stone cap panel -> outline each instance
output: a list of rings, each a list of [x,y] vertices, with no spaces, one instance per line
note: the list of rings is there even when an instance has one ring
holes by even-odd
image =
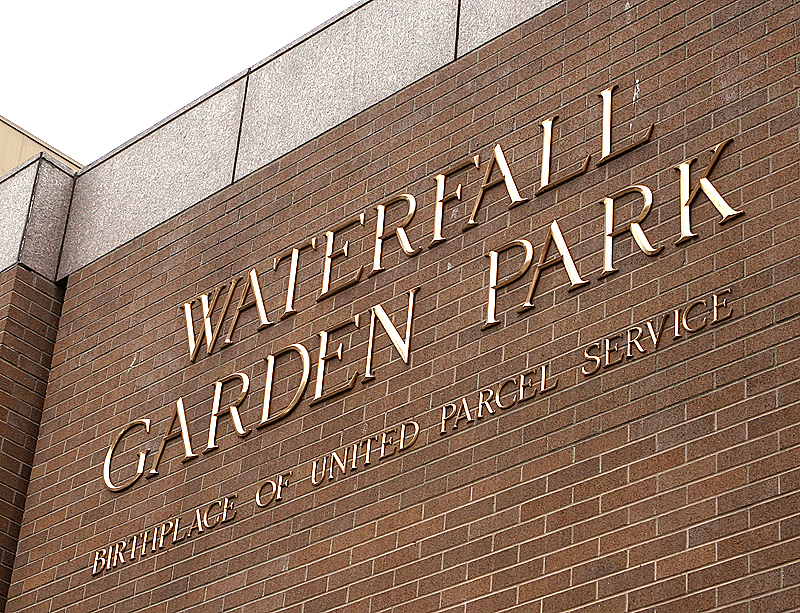
[[[3,221],[0,225],[0,270],[4,269],[18,261],[19,253],[32,198],[36,175],[36,164],[31,161],[11,172],[0,181],[0,211],[2,211]]]
[[[524,21],[533,17],[548,8],[558,3],[561,0],[461,0],[460,6],[458,43],[457,56],[459,57],[475,49]]]
[[[231,183],[232,179],[245,87],[245,77],[240,77],[137,140],[79,174],[76,180],[75,193],[66,231],[59,275],[63,277],[128,241]]]
[[[0,210],[3,216],[3,222],[0,226],[0,269],[4,269],[15,263],[21,263],[50,280],[55,280],[74,181],[73,170],[60,161],[45,153],[41,153],[10,173],[0,180]]]
[[[371,106],[556,3],[559,0],[485,0],[363,0],[305,36],[78,172],[57,277],[64,277],[187,208]]]
[[[240,150],[235,178],[244,176],[435,70],[454,58],[455,30],[458,9],[456,0],[411,0],[403,3],[392,0],[373,0],[317,33],[292,49],[253,71],[250,77],[243,121]]]

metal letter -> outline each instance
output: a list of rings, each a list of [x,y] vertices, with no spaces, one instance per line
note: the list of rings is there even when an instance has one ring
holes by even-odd
[[[416,211],[416,200],[414,196],[410,194],[401,194],[392,197],[377,205],[376,237],[373,261],[373,267],[370,276],[385,269],[381,265],[382,249],[382,241],[387,238],[387,233],[385,229],[385,210],[387,206],[396,202],[406,201],[408,204],[408,213],[401,223],[395,229],[395,233],[402,249],[406,255],[411,256],[418,254],[421,249],[412,247],[405,231],[405,227],[412,221]]]
[[[316,251],[317,237],[312,237],[308,243],[294,248],[287,252],[274,258],[273,263],[273,270],[276,270],[279,263],[286,255],[291,255],[290,271],[287,289],[287,295],[284,313],[279,317],[282,319],[296,312],[293,302],[294,301],[299,257],[299,252],[304,248],[309,246]]]
[[[495,250],[490,251],[488,255],[490,259],[489,284],[487,307],[487,322],[482,326],[482,330],[490,327],[500,322],[496,319],[496,298],[497,290],[507,286],[522,277],[529,268],[531,264],[533,255],[533,248],[530,242],[524,239],[518,239],[510,242]],[[525,258],[519,270],[510,277],[498,283],[498,261],[500,252],[516,247],[522,247],[525,251]]]
[[[530,309],[534,307],[532,300],[534,294],[542,271],[560,262],[563,264],[571,282],[570,291],[590,282],[584,280],[580,277],[571,254],[558,225],[557,220],[554,220],[551,224],[547,237],[538,262],[534,270],[534,275],[525,302],[518,310],[521,312]],[[560,255],[556,258],[549,262],[545,263],[550,247],[554,241]]]
[[[94,562],[92,569],[92,574],[93,576],[98,574],[103,571],[105,566],[106,560],[106,549],[102,549],[95,552]]]
[[[457,173],[474,165],[476,169],[479,168],[480,156],[476,155],[469,160],[449,169],[435,177],[437,185],[434,224],[434,236],[429,246],[429,248],[446,240],[442,235],[444,212],[444,205],[453,200],[460,200],[462,192],[462,185],[459,183],[454,193],[445,195],[445,182],[447,177]]]
[[[611,134],[612,98],[612,92],[617,86],[615,85],[604,90],[599,94],[602,99],[603,103],[602,134],[602,156],[597,165],[603,164],[622,155],[643,144],[649,140],[653,132],[654,126],[652,123],[643,138],[611,154],[611,145],[612,141]]]
[[[192,452],[191,444],[182,396],[176,402],[176,409],[166,429],[151,469],[147,475],[147,479],[158,474],[158,467],[166,445],[170,441],[180,437],[183,443],[185,455],[182,462],[186,462],[199,457]],[[180,432],[171,433],[177,419],[179,423]]]
[[[203,321],[201,331],[195,338],[192,313],[192,305],[196,298],[183,305],[184,313],[186,322],[190,356],[190,361],[194,362],[204,337],[206,341],[206,355],[212,353],[214,345],[218,336],[233,295],[234,290],[241,277],[237,276],[231,280],[223,307],[217,323],[212,332],[211,314],[214,310],[222,290],[226,285],[225,283],[215,288],[210,305],[208,301],[208,294],[203,294],[199,296],[201,302]]]
[[[324,330],[319,333],[320,339],[319,357],[317,367],[317,374],[314,398],[310,404],[315,404],[329,399],[350,390],[355,386],[359,373],[357,372],[353,373],[348,382],[340,387],[323,394],[325,367],[326,360],[336,357],[341,361],[343,352],[343,343],[339,344],[336,350],[329,353],[327,348],[329,334],[344,328],[352,323],[357,329],[359,326],[359,315],[357,314],[352,319],[338,324],[332,327],[328,330]]]
[[[227,333],[223,343],[227,345],[233,343],[231,336],[240,316],[241,312],[250,308],[256,305],[260,323],[257,330],[261,330],[273,323],[268,319],[257,275],[256,268],[251,268],[238,305],[234,313]],[[252,291],[254,298],[251,302],[245,303],[246,298],[249,291]]]
[[[310,357],[308,352],[304,346],[298,343],[290,345],[276,353],[268,356],[264,399],[262,411],[262,419],[258,427],[260,428],[266,425],[274,422],[288,415],[299,403],[306,389],[310,373]],[[270,406],[275,364],[276,358],[291,351],[296,351],[300,356],[302,361],[303,371],[301,380],[295,395],[286,407],[275,415],[270,416]]]
[[[732,289],[728,288],[717,293],[713,294],[713,315],[712,324],[728,319],[733,315],[733,308],[728,306],[726,298],[723,298],[720,302],[719,297],[724,294],[730,294]],[[730,309],[727,315],[720,316],[719,311],[720,307]]]
[[[409,291],[409,299],[407,313],[405,340],[402,339],[381,305],[377,305],[371,308],[371,315],[365,371],[363,379],[365,381],[371,380],[375,378],[371,371],[376,316],[389,336],[392,343],[401,355],[404,363],[408,364],[410,356],[410,344],[412,329],[412,322],[414,302],[414,296],[419,287]]]
[[[516,206],[529,200],[520,196],[501,147],[498,143],[494,148],[492,157],[489,161],[480,190],[476,198],[471,215],[464,228],[466,230],[478,224],[475,218],[480,207],[484,195],[487,190],[503,182],[511,200],[509,208]],[[502,176],[496,180],[491,180],[491,176],[496,163]]]
[[[321,292],[317,299],[319,301],[333,295],[358,283],[361,277],[364,268],[362,264],[353,276],[336,287],[332,289],[330,287],[332,263],[333,259],[340,256],[347,257],[349,248],[349,241],[344,242],[342,248],[334,252],[333,247],[335,233],[343,230],[353,225],[357,224],[364,225],[364,220],[365,216],[363,212],[354,219],[348,220],[338,225],[325,233],[326,239],[326,251],[324,259],[323,278]]]
[[[135,475],[125,482],[118,485],[114,485],[111,480],[110,473],[110,467],[112,456],[116,447],[124,435],[130,430],[139,425],[144,425],[146,432],[150,432],[150,419],[138,419],[125,426],[118,434],[108,449],[103,466],[103,479],[106,486],[112,491],[118,492],[126,489],[130,487],[140,478],[144,471],[144,467],[145,459],[149,449],[139,452],[137,466]]]
[[[420,426],[415,420],[402,424],[399,439],[399,450],[401,451],[412,446],[416,441],[420,432]],[[414,434],[411,436],[410,441],[406,441],[406,430],[408,426],[413,426],[414,430]]]
[[[684,329],[690,333],[694,333],[702,329],[706,325],[707,321],[706,315],[704,315],[701,324],[694,328],[689,327],[688,322],[689,315],[692,309],[699,305],[706,306],[706,301],[702,299],[690,304],[683,312],[681,321]]]
[[[691,230],[690,207],[701,189],[722,216],[721,224],[733,218],[743,214],[743,212],[732,209],[712,184],[708,178],[718,161],[727,145],[732,142],[732,138],[720,143],[714,148],[712,158],[705,172],[690,194],[690,167],[694,159],[682,163],[676,168],[680,173],[680,215],[681,235],[675,244],[680,244],[698,235]]]
[[[584,351],[584,356],[587,361],[594,362],[594,366],[587,369],[585,365],[581,367],[581,371],[584,376],[589,376],[597,372],[601,366],[601,355],[594,355],[590,353],[590,349],[596,348],[599,353],[601,350],[600,342],[594,342],[586,347]]]
[[[618,271],[613,266],[613,238],[629,230],[640,250],[649,256],[655,256],[663,249],[663,245],[656,248],[652,247],[639,224],[649,215],[652,204],[652,191],[644,185],[634,185],[623,190],[611,197],[604,198],[605,210],[604,266],[600,278]],[[614,200],[631,193],[640,193],[644,199],[644,206],[639,216],[626,227],[614,229],[613,211],[614,207]]]
[[[246,396],[249,389],[249,377],[243,373],[235,373],[215,383],[214,396],[208,434],[208,443],[204,453],[219,448],[215,441],[218,420],[219,416],[229,412],[236,431],[239,437],[245,437],[250,433],[251,429],[245,430],[242,425],[240,416],[237,409]],[[222,390],[224,384],[237,378],[241,379],[242,385],[242,389],[239,396],[228,408],[220,409]]]
[[[587,156],[581,168],[577,171],[564,176],[552,183],[550,181],[550,170],[552,139],[552,126],[558,116],[554,115],[553,117],[547,119],[542,122],[543,134],[543,140],[542,161],[540,187],[535,193],[536,197],[567,182],[583,174],[587,171],[591,158],[591,154]]]

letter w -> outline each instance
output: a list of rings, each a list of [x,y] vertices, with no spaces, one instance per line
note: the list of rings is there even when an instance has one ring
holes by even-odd
[[[204,337],[206,341],[206,355],[211,354],[215,343],[222,327],[222,324],[230,304],[235,288],[241,277],[236,276],[228,283],[220,285],[213,290],[209,304],[209,293],[201,294],[199,298],[201,304],[203,324],[199,333],[195,336],[192,312],[192,305],[197,301],[196,297],[183,305],[186,323],[190,357],[190,361],[195,362]],[[211,316],[223,291],[227,287],[227,293],[222,310],[212,332],[212,325]]]

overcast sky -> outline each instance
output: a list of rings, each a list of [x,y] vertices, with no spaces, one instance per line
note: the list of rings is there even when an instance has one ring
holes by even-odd
[[[17,0],[4,4],[0,52],[3,68],[0,90],[0,114],[82,164],[88,164],[210,90],[354,4],[358,0],[229,0],[218,2],[171,0],[140,0],[129,2],[87,0],[72,2],[47,0],[29,1]]]

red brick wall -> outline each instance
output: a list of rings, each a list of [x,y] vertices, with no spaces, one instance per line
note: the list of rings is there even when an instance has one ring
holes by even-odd
[[[800,602],[798,338],[800,282],[797,264],[799,162],[797,3],[660,2],[563,2],[79,271],[69,279],[13,580],[9,611],[287,611],[291,612],[532,611],[790,611]],[[245,310],[230,346],[221,347],[227,323],[213,353],[190,363],[180,304],[256,266],[272,326],[258,332],[254,309]],[[557,221],[586,285],[573,291],[560,264],[543,272],[531,310],[519,314],[534,271],[498,292],[498,325],[485,329],[490,252],[514,239],[530,240],[537,262],[551,221]],[[372,380],[330,400],[312,405],[320,331],[360,314],[362,324],[332,334],[330,350],[343,343],[343,361],[327,361],[326,391],[364,370],[371,306],[382,304],[402,335],[409,291],[417,287],[410,363],[406,365],[379,328]],[[234,494],[236,516],[226,523],[92,575],[98,551],[157,526]],[[311,381],[303,401],[288,417],[259,430],[267,356],[292,343],[303,343],[312,355]],[[109,445],[126,423],[151,418],[150,435],[139,425],[127,435],[114,460],[114,480],[131,477],[137,453],[148,448],[148,469],[179,396],[184,402],[193,449],[200,457],[185,463],[180,440],[168,443],[156,477],[112,493],[102,484],[102,466]],[[613,238],[615,274],[603,277],[603,199],[635,183],[653,190],[653,207],[641,227],[661,253],[647,257],[626,234]],[[312,461],[413,419],[421,425],[419,439],[411,448],[314,486],[310,479]],[[645,350],[586,377],[585,348],[664,318],[701,298],[707,303],[695,310],[678,339],[668,323],[657,351],[641,339]],[[712,148],[732,138],[709,177],[729,206],[745,213],[724,223],[702,192],[691,209],[695,238],[679,244],[679,164],[693,158],[692,187],[711,160]],[[377,203],[400,192],[416,195],[418,208],[407,235],[420,254],[407,257],[393,237],[384,243],[384,272],[370,276]],[[248,436],[237,437],[228,415],[221,418],[217,449],[205,454],[213,384],[236,371],[249,375],[252,388],[239,408]],[[545,364],[556,389],[477,419],[478,392]],[[475,228],[462,232],[493,148],[500,143],[521,193],[531,200],[511,209],[502,186],[488,191]],[[349,258],[334,260],[335,280],[366,266],[359,284],[318,302],[326,231],[362,211],[366,222],[337,233],[336,248],[349,239]],[[436,174],[479,153],[482,167],[448,180],[449,191],[464,183],[463,200],[447,204],[443,244],[431,247]],[[601,90],[614,85],[614,151],[655,127],[651,141],[601,166]],[[555,114],[552,180],[575,170],[592,153],[587,173],[539,196],[543,120]],[[317,251],[302,251],[295,314],[279,320],[287,289],[288,261],[273,271],[273,257],[318,236]],[[441,407],[466,397],[475,419],[440,433]],[[282,500],[257,509],[253,496],[261,483],[291,472]],[[297,383],[285,361],[274,392],[281,407]],[[642,198],[617,198],[617,226],[639,214]],[[513,250],[500,263],[503,278],[522,263]],[[714,293],[727,302],[712,325]],[[405,213],[395,204],[387,212],[393,225]],[[229,383],[222,402],[231,403],[239,389]]]
[[[63,295],[63,291],[52,283],[21,266],[13,266],[0,273],[0,476],[0,556],[0,612],[5,608],[35,449]]]

